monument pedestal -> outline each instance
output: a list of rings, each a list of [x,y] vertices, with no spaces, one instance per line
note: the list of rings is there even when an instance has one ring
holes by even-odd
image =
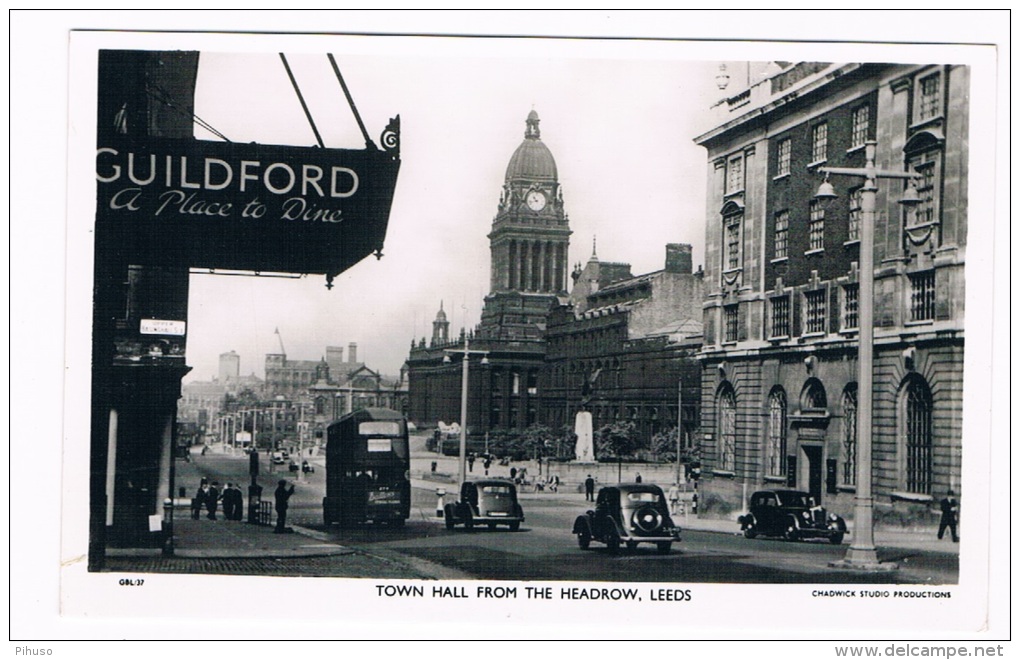
[[[575,462],[584,463],[595,463],[595,457],[593,441],[592,416],[590,412],[586,411],[581,411],[576,414],[574,431],[577,438],[575,448]]]

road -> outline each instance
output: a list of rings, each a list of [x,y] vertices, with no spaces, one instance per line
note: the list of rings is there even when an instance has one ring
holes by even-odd
[[[709,583],[865,583],[938,584],[957,583],[958,558],[944,553],[880,549],[880,559],[897,561],[902,569],[894,573],[864,574],[830,569],[828,563],[844,558],[846,546],[833,546],[825,542],[792,543],[762,538],[748,540],[734,533],[687,530],[669,555],[658,555],[651,545],[615,555],[596,542],[588,551],[579,549],[570,530],[574,518],[588,508],[581,494],[526,494],[521,501],[527,518],[518,533],[502,529],[447,530],[435,513],[437,500],[433,487],[416,487],[413,491],[411,518],[403,528],[365,526],[351,531],[323,525],[321,508],[325,476],[323,467],[310,475],[297,475],[279,467],[259,479],[269,497],[279,477],[297,484],[291,503],[289,521],[330,540],[380,558],[414,567],[414,572],[440,578],[477,578],[497,580],[534,580]],[[247,482],[247,458],[211,454],[196,461],[207,477],[223,482]]]

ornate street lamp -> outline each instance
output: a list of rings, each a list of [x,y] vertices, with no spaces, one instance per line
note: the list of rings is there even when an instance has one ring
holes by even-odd
[[[443,363],[451,363],[451,354],[462,355],[462,378],[460,436],[459,455],[459,476],[458,483],[463,483],[466,477],[466,451],[468,394],[469,380],[469,368],[470,354],[483,356],[479,364],[488,365],[488,351],[480,350],[470,350],[469,345],[469,339],[465,336],[463,348],[449,349],[444,349]]]
[[[858,372],[857,447],[857,480],[854,504],[854,529],[853,540],[843,561],[831,564],[836,567],[871,570],[895,570],[896,564],[879,562],[874,544],[872,478],[872,430],[874,271],[874,226],[876,211],[877,178],[908,180],[910,184],[899,202],[910,208],[921,202],[912,181],[921,177],[913,172],[878,170],[875,165],[875,141],[868,141],[865,145],[866,164],[864,168],[819,167],[819,171],[827,175],[814,198],[825,206],[838,196],[828,180],[829,175],[844,175],[864,178],[864,184],[861,189],[860,218]]]

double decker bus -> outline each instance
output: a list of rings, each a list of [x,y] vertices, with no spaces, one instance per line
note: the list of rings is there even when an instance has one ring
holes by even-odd
[[[323,501],[324,521],[328,526],[338,522],[343,528],[370,521],[401,527],[410,515],[410,457],[407,422],[402,414],[392,410],[381,408],[363,408],[352,412],[331,423],[327,430],[326,461],[326,492]]]

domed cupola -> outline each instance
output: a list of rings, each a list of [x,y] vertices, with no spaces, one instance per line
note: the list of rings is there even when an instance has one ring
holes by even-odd
[[[526,121],[525,138],[515,151],[510,160],[506,172],[505,181],[509,183],[524,180],[531,181],[545,181],[552,182],[557,181],[557,167],[552,154],[549,149],[540,139],[539,117],[535,110],[531,110]]]

